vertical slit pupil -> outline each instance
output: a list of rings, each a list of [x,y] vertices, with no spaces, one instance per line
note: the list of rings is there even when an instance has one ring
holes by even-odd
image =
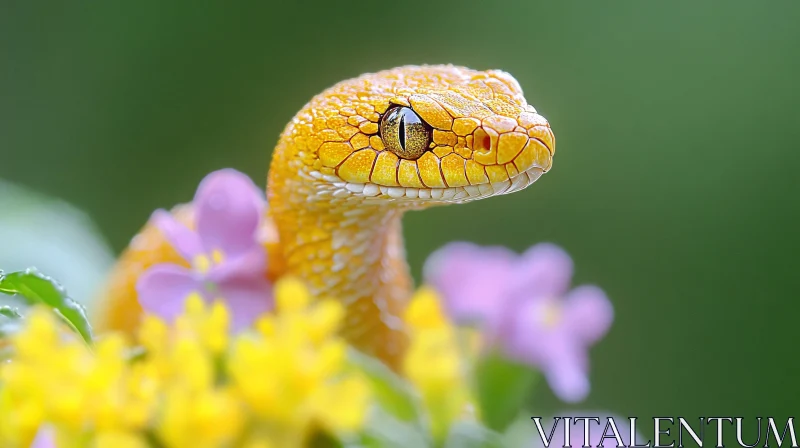
[[[398,131],[399,133],[399,142],[400,144],[402,149],[405,150],[406,143],[405,128],[405,115],[401,110],[400,114]]]

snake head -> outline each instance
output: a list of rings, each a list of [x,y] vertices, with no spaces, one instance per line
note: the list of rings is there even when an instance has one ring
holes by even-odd
[[[314,191],[304,192],[303,197],[317,197],[326,201],[356,201],[375,204],[394,203],[409,208],[423,208],[429,205],[464,202],[523,190],[551,168],[556,141],[549,124],[525,99],[518,83],[511,75],[498,70],[480,71],[449,65],[444,66],[408,66],[361,76],[338,84],[312,99],[287,127],[276,151],[272,171],[288,169],[310,182]],[[291,185],[290,190],[305,189],[300,185]]]

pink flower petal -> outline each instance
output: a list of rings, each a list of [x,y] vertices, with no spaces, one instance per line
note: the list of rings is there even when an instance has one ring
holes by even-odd
[[[168,212],[164,210],[158,210],[150,217],[153,223],[164,235],[169,242],[183,258],[190,262],[194,257],[202,252],[202,245],[197,234],[178,221]]]
[[[588,344],[577,331],[571,320],[574,316],[569,313],[564,300],[549,298],[523,302],[510,323],[504,348],[510,357],[539,368],[544,372],[552,389],[562,400],[570,402],[582,400],[588,392],[589,386],[587,373],[588,369]]]
[[[564,363],[560,363],[544,369],[544,373],[550,387],[556,395],[562,400],[569,403],[573,403],[581,401],[586,398],[590,390],[590,383],[586,371],[578,364]]]
[[[491,327],[496,327],[509,298],[506,288],[516,255],[503,247],[482,247],[466,242],[449,243],[431,255],[424,265],[424,277],[442,296],[449,314],[455,320],[461,323],[486,323]]]
[[[41,426],[38,430],[30,448],[56,448],[55,437],[53,427],[49,426]]]
[[[564,305],[564,320],[570,331],[585,344],[593,344],[605,335],[613,322],[614,312],[612,304],[600,288],[593,286],[582,286],[574,289],[567,295]]]
[[[213,267],[206,277],[214,283],[221,283],[238,279],[251,279],[255,277],[264,277],[266,269],[266,263],[267,255],[265,249],[259,245],[231,259],[224,260],[221,264]]]
[[[264,201],[261,191],[245,174],[232,169],[224,169],[211,173],[205,177],[198,188],[194,201],[196,209],[197,230],[206,251],[220,250],[228,257],[235,257],[257,245],[256,233],[263,213]]]
[[[136,286],[139,302],[145,311],[159,316],[167,320],[172,320],[184,311],[184,304],[187,297],[194,292],[200,292],[203,286],[193,275],[192,271],[181,266],[170,264],[158,264],[148,269],[139,279]]]
[[[552,389],[563,400],[571,402],[582,400],[589,393],[588,364],[588,347],[606,333],[613,319],[613,308],[601,289],[593,287],[582,287],[569,292],[573,268],[572,260],[564,250],[552,244],[537,244],[518,257],[504,248],[483,248],[467,243],[453,243],[430,255],[424,269],[425,278],[442,294],[446,310],[458,323],[473,322],[483,324],[484,335],[493,342],[509,357],[537,367],[543,371]]]
[[[556,357],[558,352],[562,351],[566,342],[560,327],[549,325],[545,320],[548,310],[555,302],[554,300],[529,300],[523,302],[511,313],[505,327],[504,340],[505,349],[512,357],[528,364],[540,367]]]
[[[260,316],[274,308],[272,285],[266,279],[260,278],[251,278],[253,279],[232,281],[218,285],[218,293],[227,305],[231,313],[231,330],[235,332],[248,327]]]
[[[514,268],[513,278],[514,282],[514,290],[527,296],[550,296],[559,297],[566,293],[569,287],[573,271],[573,263],[568,254],[558,246],[548,243],[540,243],[524,252]]]

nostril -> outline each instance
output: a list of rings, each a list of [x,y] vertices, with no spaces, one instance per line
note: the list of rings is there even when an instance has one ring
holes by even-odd
[[[474,141],[474,146],[473,150],[476,151],[485,153],[490,151],[491,147],[491,141],[490,137],[486,132],[481,129],[477,129],[475,132],[473,137]]]

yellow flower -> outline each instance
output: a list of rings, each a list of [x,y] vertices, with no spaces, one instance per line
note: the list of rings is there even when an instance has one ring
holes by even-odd
[[[349,376],[322,389],[314,401],[321,423],[326,427],[341,431],[355,431],[363,427],[370,398],[370,390],[367,383],[358,377]]]
[[[67,333],[59,333],[60,325],[50,310],[36,308],[31,311],[24,329],[12,339],[14,354],[12,361],[0,366],[0,415],[9,416],[0,420],[0,440],[3,446],[28,446],[42,423],[48,422],[67,432],[79,434],[88,425],[99,431],[139,431],[146,425],[148,416],[155,403],[152,398],[138,393],[138,387],[130,382],[131,376],[124,357],[125,342],[120,336],[110,336],[99,340],[92,351],[80,340]]]
[[[186,304],[186,313],[177,319],[176,326],[181,331],[188,332],[200,339],[205,349],[215,356],[219,355],[228,347],[228,331],[230,323],[230,314],[222,301],[215,301],[208,311],[200,294],[195,293],[188,298]]]
[[[449,322],[442,309],[439,297],[431,288],[423,287],[417,291],[405,312],[404,319],[409,331],[410,345],[403,361],[403,371],[408,380],[419,390],[424,404],[431,418],[431,429],[434,437],[438,440],[443,439],[453,422],[467,414],[473,406],[468,384],[463,355],[458,342],[456,328]]]
[[[63,328],[50,309],[33,309],[23,330],[11,339],[12,361],[0,366],[0,447],[27,447],[44,424],[51,428],[60,446],[144,448],[153,436],[164,447],[302,447],[321,429],[333,434],[359,431],[364,425],[371,398],[367,380],[346,367],[346,343],[336,335],[345,313],[340,303],[332,300],[313,300],[303,284],[287,278],[276,285],[276,313],[261,317],[255,329],[232,336],[228,335],[229,312],[220,301],[207,306],[199,296],[188,298],[185,312],[169,325],[154,316],[145,316],[137,335],[143,351],[132,353],[126,340],[116,335],[107,335],[90,348]]]
[[[208,389],[200,391],[192,391],[188,388],[173,387],[168,390],[164,399],[157,431],[165,445],[171,447],[193,447],[197,448],[225,446],[232,443],[238,435],[244,422],[242,407],[236,398],[226,389]]]
[[[357,374],[345,372],[346,344],[334,334],[344,318],[344,311],[339,303],[331,300],[323,300],[312,304],[310,296],[303,284],[294,279],[282,279],[275,287],[277,314],[264,317],[257,322],[258,333],[242,337],[235,341],[228,365],[229,372],[235,389],[252,411],[270,428],[271,441],[280,441],[280,446],[290,446],[304,441],[290,434],[308,434],[317,424],[332,432],[354,431],[363,426],[369,401],[369,390],[366,381]],[[252,374],[257,369],[260,375]]]
[[[423,286],[414,295],[405,312],[404,319],[406,323],[412,332],[419,332],[428,329],[432,330],[448,328],[449,323],[441,307],[440,300],[435,290],[427,286]]]
[[[227,310],[221,302],[216,302],[208,307],[198,295],[187,299],[185,313],[178,317],[171,328],[154,317],[147,317],[140,330],[140,340],[148,350],[144,359],[138,366],[144,371],[150,371],[158,381],[153,384],[158,388],[159,409],[156,415],[155,429],[160,441],[169,447],[214,447],[232,443],[238,436],[246,420],[242,405],[227,386],[218,385],[218,363],[227,348],[229,315]]]
[[[94,438],[93,448],[146,448],[150,447],[143,435],[139,434],[116,432],[101,432]]]

